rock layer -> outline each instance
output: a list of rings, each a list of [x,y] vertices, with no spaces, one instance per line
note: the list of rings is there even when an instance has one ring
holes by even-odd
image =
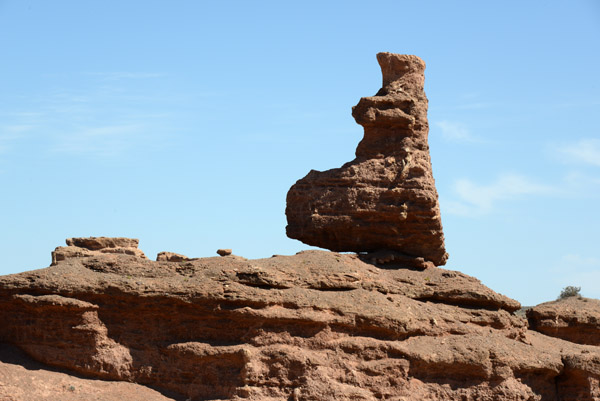
[[[425,63],[416,56],[379,53],[377,57],[383,73],[383,86],[375,96],[362,98],[351,112],[358,123],[364,127],[364,137],[357,147],[355,159],[339,168],[321,172],[313,170],[293,185],[287,195],[287,235],[308,244],[336,251],[366,252],[395,251],[404,264],[416,258],[435,264],[442,265],[447,261],[437,192],[432,172],[428,142],[427,100],[424,90],[424,77]]]
[[[123,253],[98,253],[65,259],[48,268],[0,278],[0,342],[16,345],[38,361],[96,378],[127,381],[150,386],[177,400],[361,400],[430,401],[465,400],[598,401],[600,390],[600,347],[576,344],[527,330],[526,320],[514,315],[520,304],[485,287],[478,280],[458,272],[433,267],[423,270],[381,269],[352,255],[321,251],[312,251],[251,261],[238,256],[201,258],[185,261],[155,261]],[[0,384],[0,400],[6,394]]]
[[[168,252],[164,251],[159,253],[158,252],[156,260],[159,261],[179,262],[183,262],[191,260],[191,259],[184,255],[171,252]]]
[[[67,247],[57,247],[52,253],[52,264],[54,265],[59,262],[70,258],[89,257],[102,253],[108,253],[125,254],[143,258],[146,258],[143,252],[138,248],[139,240],[130,238],[118,237],[76,237],[74,238],[69,238],[65,240]]]
[[[0,401],[7,401],[112,401],[118,400],[137,401],[171,401],[175,399],[164,395],[159,392],[138,384],[126,382],[105,381],[89,378],[78,377],[64,370],[48,369],[48,366],[33,360],[15,347],[0,343]]]
[[[574,296],[550,302],[543,303],[532,308],[527,311],[527,317],[529,321],[530,328],[547,335],[564,339],[576,343],[600,346],[600,300]]]

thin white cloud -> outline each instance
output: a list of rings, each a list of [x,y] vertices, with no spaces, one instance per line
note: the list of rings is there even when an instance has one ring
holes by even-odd
[[[15,148],[17,139],[26,135],[32,138],[39,138],[46,146],[41,147],[36,151],[76,155],[83,155],[95,157],[113,157],[132,149],[156,149],[165,144],[176,111],[173,107],[175,103],[171,95],[158,92],[151,87],[131,85],[125,79],[147,79],[158,78],[164,74],[149,72],[99,72],[87,74],[83,84],[76,88],[70,85],[58,86],[50,90],[29,96],[27,109],[0,112],[4,125],[0,124],[0,152]],[[108,83],[102,80],[113,80]]]
[[[566,269],[567,272],[574,268],[589,270],[590,269],[596,269],[600,270],[600,258],[594,257],[588,257],[582,256],[578,254],[567,254],[562,257],[560,261],[562,266]]]
[[[57,142],[51,150],[64,153],[92,155],[104,157],[118,154],[135,145],[143,131],[143,127],[138,124],[123,124],[119,125],[114,125],[95,127],[82,127],[68,134],[62,135],[57,137]]]
[[[0,128],[0,131],[2,131],[7,135],[18,136],[23,133],[31,130],[36,127],[34,125],[22,124],[17,124],[13,125],[7,125]]]
[[[594,195],[594,192],[591,192],[590,189],[595,186],[600,185],[600,177],[596,174],[591,174],[579,171],[570,171],[564,176],[565,187],[568,187],[571,193],[577,193],[578,196],[585,196]]]
[[[473,103],[468,103],[460,104],[455,107],[455,109],[460,110],[473,110],[484,109],[490,107],[491,107],[490,104],[482,102],[471,102]]]
[[[468,93],[464,93],[455,98],[450,108],[454,110],[472,110],[483,109],[491,107],[492,103],[480,100],[481,98],[480,94],[476,92],[470,92]]]
[[[150,72],[130,72],[123,71],[119,72],[89,72],[85,75],[95,76],[105,80],[135,79],[151,79],[163,77],[166,75],[162,73]]]
[[[600,167],[600,139],[590,138],[585,138],[573,143],[560,146],[555,146],[555,150],[563,161],[569,163],[585,164]]]
[[[0,126],[0,152],[7,151],[10,147],[10,143],[22,137],[29,131],[35,128],[35,125],[19,124],[15,124],[9,125]]]
[[[442,136],[445,140],[457,142],[476,142],[477,140],[472,134],[466,125],[462,123],[453,121],[443,120],[444,121],[435,122],[434,124],[441,129]]]
[[[291,145],[301,145],[306,142],[296,136],[286,135],[278,135],[277,133],[269,132],[252,132],[250,133],[246,133],[235,136],[236,140],[242,143],[255,144],[266,144]]]
[[[12,112],[2,112],[2,115],[4,115],[10,118],[18,118],[35,119],[41,116],[43,116],[43,113],[39,112],[26,112],[20,111],[14,112],[10,111]]]
[[[454,197],[449,199],[442,199],[441,205],[445,212],[452,214],[463,216],[478,216],[492,212],[498,201],[516,199],[525,196],[554,192],[553,188],[532,181],[528,178],[524,176],[516,174],[503,174],[490,184],[477,184],[468,179],[461,179],[456,181],[453,188]]]

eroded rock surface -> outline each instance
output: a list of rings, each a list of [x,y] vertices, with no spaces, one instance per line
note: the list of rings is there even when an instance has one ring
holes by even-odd
[[[600,393],[600,355],[598,346],[580,345],[527,330],[527,320],[514,315],[520,304],[487,288],[476,279],[455,271],[433,268],[423,270],[383,269],[361,260],[358,256],[322,251],[310,251],[250,261],[241,257],[211,257],[178,262],[157,261],[122,253],[101,253],[65,259],[46,269],[0,277],[0,342],[14,344],[38,361],[92,377],[131,382],[152,387],[179,400],[396,400],[480,400],[597,401]],[[0,385],[0,400],[7,384]]]
[[[164,251],[159,253],[158,252],[156,260],[159,261],[179,262],[183,262],[191,260],[191,259],[184,255],[171,252]]]
[[[600,300],[575,296],[538,305],[532,308],[527,311],[527,317],[529,321],[530,328],[547,335],[564,339],[576,343],[600,346]]]
[[[79,238],[70,238],[66,239],[67,247],[57,247],[52,253],[52,265],[64,260],[71,258],[90,257],[102,253],[109,253],[124,254],[142,258],[146,258],[143,252],[138,248],[139,240],[130,238],[118,237],[83,237]]]
[[[174,398],[144,386],[123,381],[110,381],[100,380],[78,376],[65,370],[51,369],[46,365],[33,360],[15,347],[5,344],[0,344],[0,401],[7,401],[112,401],[118,400],[137,401],[172,401]]]
[[[313,170],[290,188],[287,197],[287,235],[308,244],[336,251],[366,252],[393,251],[398,254],[396,258],[406,265],[425,268],[425,262],[442,265],[447,261],[437,192],[432,172],[428,142],[427,100],[424,90],[424,77],[425,63],[416,56],[380,53],[376,56],[383,73],[383,86],[375,96],[362,98],[354,108],[352,113],[357,122],[364,127],[364,137],[357,147],[355,159],[339,168],[321,172]]]

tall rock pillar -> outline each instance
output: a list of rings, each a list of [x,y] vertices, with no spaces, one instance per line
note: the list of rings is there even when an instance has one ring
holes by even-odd
[[[383,86],[375,96],[361,98],[351,113],[357,122],[364,127],[364,137],[357,147],[355,159],[338,168],[321,172],[313,170],[293,185],[288,192],[286,212],[288,223],[286,230],[289,237],[311,245],[337,251],[376,253],[389,253],[391,260],[402,261],[411,266],[411,260],[441,265],[445,264],[448,257],[445,249],[438,197],[432,172],[428,141],[427,100],[424,90],[424,76],[425,64],[418,56],[379,53],[377,57],[383,76]]]

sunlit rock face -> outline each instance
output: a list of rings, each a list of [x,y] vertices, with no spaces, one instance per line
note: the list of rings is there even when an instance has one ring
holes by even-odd
[[[286,213],[288,222],[287,235],[308,244],[336,251],[367,252],[392,251],[395,256],[387,259],[420,265],[444,265],[447,259],[438,198],[432,171],[428,142],[427,99],[424,90],[424,76],[425,64],[418,56],[379,53],[377,57],[383,76],[383,86],[375,96],[362,98],[351,113],[359,125],[364,126],[364,137],[357,147],[355,159],[339,168],[322,172],[311,170],[307,176],[296,182],[288,192]]]

